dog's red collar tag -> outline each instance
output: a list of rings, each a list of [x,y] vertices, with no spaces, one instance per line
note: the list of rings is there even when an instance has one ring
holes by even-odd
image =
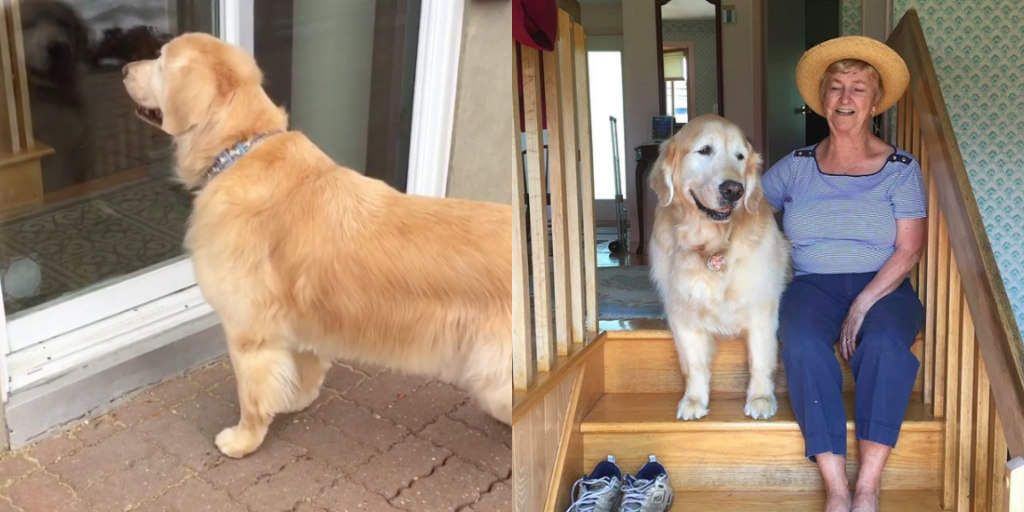
[[[725,255],[721,253],[717,253],[710,256],[706,259],[706,265],[708,269],[712,271],[719,272],[723,271],[725,267],[726,261]]]

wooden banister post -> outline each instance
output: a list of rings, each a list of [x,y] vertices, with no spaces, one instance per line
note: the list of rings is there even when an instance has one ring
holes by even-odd
[[[547,187],[548,183],[544,155],[544,149],[541,100],[543,85],[541,74],[541,51],[521,45],[520,49],[523,89],[521,99],[524,111],[526,143],[526,185],[528,204],[533,301],[535,355],[538,372],[550,372],[557,356],[554,342],[553,313],[551,300],[552,290],[551,265],[548,258],[550,243],[548,231]]]
[[[576,82],[577,137],[579,154],[580,192],[583,219],[584,281],[585,326],[587,339],[592,339],[597,334],[599,313],[597,309],[596,272],[596,253],[594,197],[594,182],[592,160],[592,151],[588,67],[585,32],[581,24],[573,23],[573,36]]]
[[[34,140],[29,102],[28,84],[20,24],[19,0],[6,0],[0,10],[0,213],[18,207],[40,202],[43,198],[43,187],[41,158],[53,152],[50,148]]]
[[[513,389],[518,390],[525,390],[533,383],[535,372],[535,355],[533,343],[533,327],[531,314],[528,254],[528,241],[526,231],[526,216],[524,172],[522,161],[519,155],[519,138],[522,131],[518,108],[521,100],[517,85],[519,71],[517,65],[513,61],[513,116],[515,120],[515,137],[512,142],[513,156],[515,163],[514,189],[515,193],[513,225],[513,312]]]
[[[565,166],[565,188],[567,212],[567,230],[569,249],[568,255],[571,317],[571,335],[572,343],[577,345],[586,342],[584,311],[585,307],[583,248],[583,205],[581,197],[581,181],[578,142],[579,131],[577,127],[579,117],[577,113],[575,56],[573,21],[565,10],[560,9],[558,19],[558,39],[556,43],[556,51],[558,55],[559,95],[561,106],[562,149]]]
[[[569,165],[575,173],[575,158],[567,162],[563,150],[566,134],[562,113],[565,107],[561,94],[560,55],[554,51],[546,51],[542,52],[543,87],[546,111],[548,148],[547,155],[548,195],[550,199],[550,216],[552,255],[552,269],[554,296],[554,316],[556,351],[558,356],[567,356],[571,340],[571,302],[583,300],[579,296],[573,297],[570,292],[568,220],[568,202],[576,199],[567,195],[567,177]]]

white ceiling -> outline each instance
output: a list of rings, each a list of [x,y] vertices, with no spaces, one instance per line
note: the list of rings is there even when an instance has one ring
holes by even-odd
[[[672,0],[662,7],[662,20],[715,19],[715,6],[705,0]],[[620,4],[622,0],[578,0],[582,5],[597,5]],[[642,0],[626,0],[629,1],[644,1]]]
[[[666,20],[711,19],[715,18],[715,6],[705,0],[672,0],[662,7],[662,19]]]

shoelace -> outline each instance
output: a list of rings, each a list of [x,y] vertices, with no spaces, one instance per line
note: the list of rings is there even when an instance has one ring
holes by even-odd
[[[639,512],[644,504],[648,496],[648,492],[655,487],[664,487],[663,479],[658,478],[651,480],[647,480],[633,479],[627,480],[623,490],[623,502],[622,500],[620,511],[625,512]]]
[[[575,500],[566,512],[586,512],[593,510],[602,494],[600,491],[612,486],[614,478],[610,477],[605,477],[596,479],[589,479],[581,478],[574,483],[571,494]]]

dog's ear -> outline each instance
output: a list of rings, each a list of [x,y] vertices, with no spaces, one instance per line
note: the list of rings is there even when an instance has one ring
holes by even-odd
[[[650,187],[657,194],[660,206],[668,206],[672,201],[674,197],[674,190],[673,175],[679,163],[680,157],[680,153],[673,139],[669,139],[663,143],[660,151],[660,155],[653,165],[653,169],[648,179],[648,183]]]
[[[746,191],[743,201],[745,210],[750,213],[755,213],[760,206],[760,203],[763,198],[763,191],[760,186],[761,180],[760,174],[761,170],[762,158],[760,154],[754,151],[752,145],[748,142],[747,146],[748,150],[744,172],[744,187]]]
[[[211,115],[210,111],[218,93],[217,85],[200,66],[189,63],[182,63],[172,67],[166,67],[163,72],[165,99],[161,109],[163,117],[161,128],[170,135],[179,135],[206,121]]]

